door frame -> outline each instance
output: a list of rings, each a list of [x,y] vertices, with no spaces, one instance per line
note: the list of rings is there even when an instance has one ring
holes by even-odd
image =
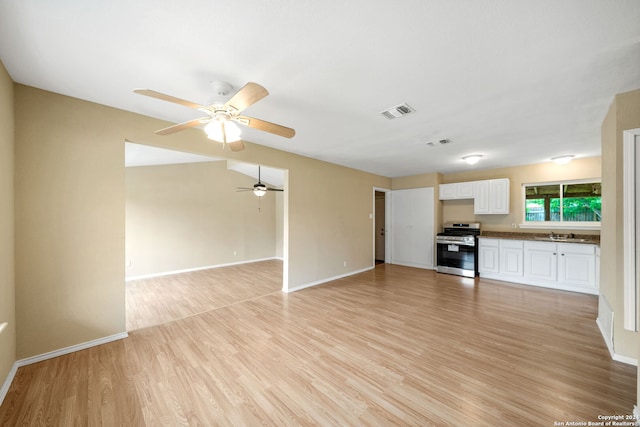
[[[393,230],[391,228],[391,198],[392,190],[387,188],[373,187],[372,190],[372,209],[373,214],[371,215],[372,223],[372,264],[375,268],[376,254],[376,223],[375,219],[376,209],[376,192],[380,192],[385,193],[385,249],[385,257],[384,262],[387,263],[392,259],[391,255],[391,243]]]
[[[637,283],[640,272],[637,267],[638,241],[636,232],[639,225],[636,216],[636,204],[640,202],[636,196],[637,192],[636,178],[640,171],[640,165],[636,160],[636,141],[640,136],[640,128],[623,131],[623,226],[624,267],[623,275],[624,279],[623,310],[624,329],[632,331],[638,331],[637,312],[637,300],[638,296]]]

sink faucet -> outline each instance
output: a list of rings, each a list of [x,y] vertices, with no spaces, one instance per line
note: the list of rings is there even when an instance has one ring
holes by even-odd
[[[552,230],[550,233],[550,237],[552,240],[555,236],[554,232]]]

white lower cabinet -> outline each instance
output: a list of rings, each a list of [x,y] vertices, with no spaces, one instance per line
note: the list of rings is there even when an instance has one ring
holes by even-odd
[[[598,280],[597,275],[599,258],[596,254],[597,245],[588,244],[578,244],[480,238],[479,251],[479,271],[481,277],[552,288],[594,294],[598,294]],[[482,250],[483,246],[487,248],[491,247],[498,250],[498,266],[494,266],[495,254],[491,253],[489,249]],[[486,264],[492,268],[482,268]],[[488,260],[483,260],[484,256],[488,256]]]
[[[525,270],[524,275],[527,279],[539,281],[552,282],[556,282],[558,277],[557,272],[557,244],[548,242],[534,242],[524,241]]]
[[[480,238],[478,252],[478,270],[482,277],[487,277],[502,278],[506,280],[507,276],[523,276],[523,242],[518,240],[502,239]]]
[[[499,240],[500,264],[500,268],[499,270],[501,274],[512,276],[523,276],[523,241],[515,240]]]
[[[596,253],[594,245],[558,244],[558,281],[568,285],[594,289],[597,290],[596,269]]]
[[[493,239],[479,238],[478,257],[478,271],[483,277],[486,274],[497,274],[500,272],[499,251],[499,240]]]

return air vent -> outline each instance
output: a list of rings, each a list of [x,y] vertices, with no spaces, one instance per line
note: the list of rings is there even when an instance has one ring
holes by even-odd
[[[392,107],[380,113],[384,116],[389,119],[393,119],[399,117],[409,114],[415,111],[415,110],[405,103]]]

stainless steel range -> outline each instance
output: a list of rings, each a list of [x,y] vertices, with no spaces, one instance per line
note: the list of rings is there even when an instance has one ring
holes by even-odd
[[[480,223],[465,223],[458,222],[454,223],[446,223],[443,231],[436,236],[437,256],[437,272],[458,275],[468,277],[475,277],[477,274],[477,267],[478,249],[477,238],[480,234]]]

